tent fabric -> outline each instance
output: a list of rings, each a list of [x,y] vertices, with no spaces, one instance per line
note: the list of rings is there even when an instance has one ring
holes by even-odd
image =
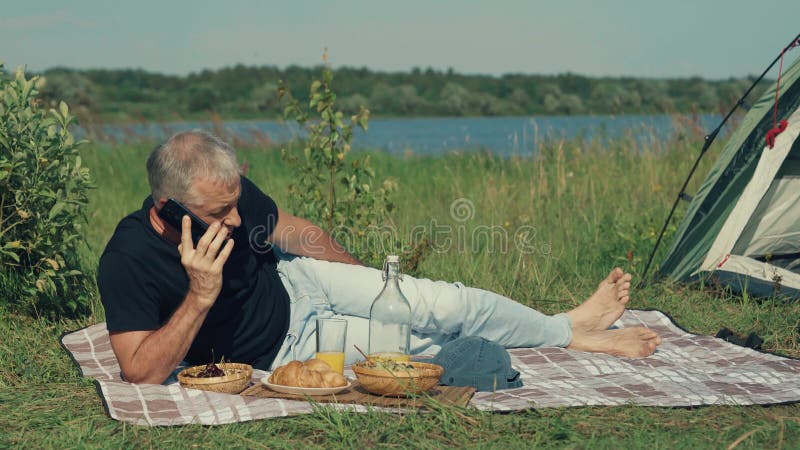
[[[751,219],[766,218],[764,209],[771,204],[766,192],[781,193],[776,200],[779,205],[788,199],[790,207],[800,194],[799,190],[791,193],[776,177],[780,169],[800,131],[800,110],[796,110],[789,119],[790,126],[777,137],[774,149],[764,148],[751,180],[744,188],[735,206],[734,213],[728,216],[701,265],[698,270],[703,271],[711,271],[730,253],[741,255],[754,255],[746,251],[744,252],[732,252],[734,246],[740,239]],[[763,226],[759,228],[762,233],[781,232],[771,227],[779,217],[794,214],[796,220],[799,210],[790,208],[776,211],[768,217],[774,219],[764,221]],[[760,238],[762,247],[770,247],[769,239]],[[757,234],[759,230],[754,230],[752,226],[746,231],[750,234]],[[789,230],[794,227],[794,223],[784,223]],[[762,198],[769,201],[762,203]]]
[[[690,281],[715,268],[710,264],[705,265],[703,271],[697,271],[707,258],[712,247],[737,204],[746,187],[751,181],[764,151],[765,135],[772,128],[776,85],[766,91],[745,116],[720,154],[716,163],[697,192],[673,238],[672,244],[658,270],[658,274],[680,281]],[[777,111],[778,120],[788,119],[800,106],[800,58],[782,75]],[[762,229],[756,222],[750,223],[746,221],[734,239],[726,235],[721,238],[733,240],[729,248],[733,248],[742,232]],[[778,135],[777,142],[789,142],[789,160],[795,159],[796,145],[792,145],[787,131]],[[753,232],[752,237],[765,237],[764,233]],[[759,196],[753,209],[760,211],[758,205],[761,200]],[[768,179],[767,189],[770,185],[774,175]],[[779,168],[770,167],[780,173]],[[782,186],[776,185],[776,190]]]
[[[778,255],[796,252],[800,249],[800,217],[800,213],[794,205],[800,204],[800,139],[796,139],[789,153],[775,179],[745,228],[740,239],[731,251],[736,254],[749,255]],[[783,267],[790,268],[800,265],[800,259],[775,261]]]
[[[800,203],[800,177],[775,179],[762,201],[754,212],[737,243],[732,249],[732,253],[750,256],[773,255],[782,255],[798,252],[800,248],[800,209],[794,207]]]
[[[727,259],[721,262],[719,266],[712,274],[715,282],[729,286],[740,292],[747,292],[752,295],[765,297],[775,295],[781,295],[794,298],[800,297],[800,274],[785,269],[765,262],[757,261],[751,258],[731,254]]]

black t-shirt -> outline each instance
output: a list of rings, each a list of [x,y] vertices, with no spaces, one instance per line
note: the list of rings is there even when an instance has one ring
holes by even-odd
[[[219,296],[209,312],[185,359],[194,364],[205,364],[223,357],[228,361],[248,363],[259,369],[268,370],[281,345],[289,326],[289,298],[276,270],[276,259],[266,239],[273,231],[279,217],[275,202],[250,181],[242,176],[238,210],[243,224],[232,232],[235,246],[223,269],[223,285]],[[129,215],[120,222],[100,259],[97,281],[106,316],[108,330],[117,332],[155,330],[165,324],[187,295],[189,283],[176,244],[168,241],[156,233],[150,224],[149,211],[154,203],[149,196],[139,210]]]

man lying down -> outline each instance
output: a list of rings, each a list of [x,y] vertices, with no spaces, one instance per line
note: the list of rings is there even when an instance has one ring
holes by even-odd
[[[97,279],[112,346],[126,381],[137,383],[162,383],[182,361],[202,365],[222,356],[231,361],[248,363],[266,371],[295,359],[312,359],[315,349],[315,318],[342,317],[348,321],[347,364],[358,359],[352,344],[367,342],[370,305],[383,284],[380,271],[364,266],[318,226],[281,210],[274,201],[241,173],[233,148],[213,134],[199,130],[176,134],[153,150],[146,163],[151,192],[140,208],[121,220],[101,256]],[[655,332],[643,327],[608,329],[622,314],[629,299],[631,276],[617,267],[600,283],[595,293],[574,310],[549,316],[493,292],[446,282],[404,276],[400,286],[412,306],[411,353],[435,353],[442,345],[461,336],[480,336],[508,348],[555,346],[632,358],[650,356],[662,340]],[[173,197],[210,226],[195,246],[189,217],[184,215],[181,230],[168,225],[157,213]],[[308,236],[318,237],[311,246]]]

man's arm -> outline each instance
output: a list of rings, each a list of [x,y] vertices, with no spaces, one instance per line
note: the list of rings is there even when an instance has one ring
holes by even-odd
[[[219,294],[222,284],[222,269],[234,246],[233,239],[226,241],[227,230],[217,222],[213,223],[194,248],[191,236],[191,222],[188,216],[183,216],[181,242],[178,247],[183,265],[189,279],[189,291],[180,306],[173,314],[169,321],[156,331],[129,331],[110,334],[112,348],[117,358],[126,381],[137,383],[162,383],[186,355],[208,312]]]
[[[184,359],[206,316],[209,309],[191,295],[188,295],[166,324],[154,331],[140,331],[114,332],[110,333],[111,344],[119,362],[122,373],[126,381],[134,383],[151,383],[158,384],[166,380],[177,365]]]
[[[269,241],[276,245],[282,250],[295,255],[312,257],[316,259],[360,265],[364,264],[350,254],[326,232],[308,220],[292,215],[278,208],[278,220]]]

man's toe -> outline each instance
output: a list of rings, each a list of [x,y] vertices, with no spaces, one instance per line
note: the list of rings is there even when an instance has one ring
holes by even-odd
[[[604,281],[612,284],[617,282],[624,274],[624,273],[621,268],[617,267],[612,270],[608,275]]]

